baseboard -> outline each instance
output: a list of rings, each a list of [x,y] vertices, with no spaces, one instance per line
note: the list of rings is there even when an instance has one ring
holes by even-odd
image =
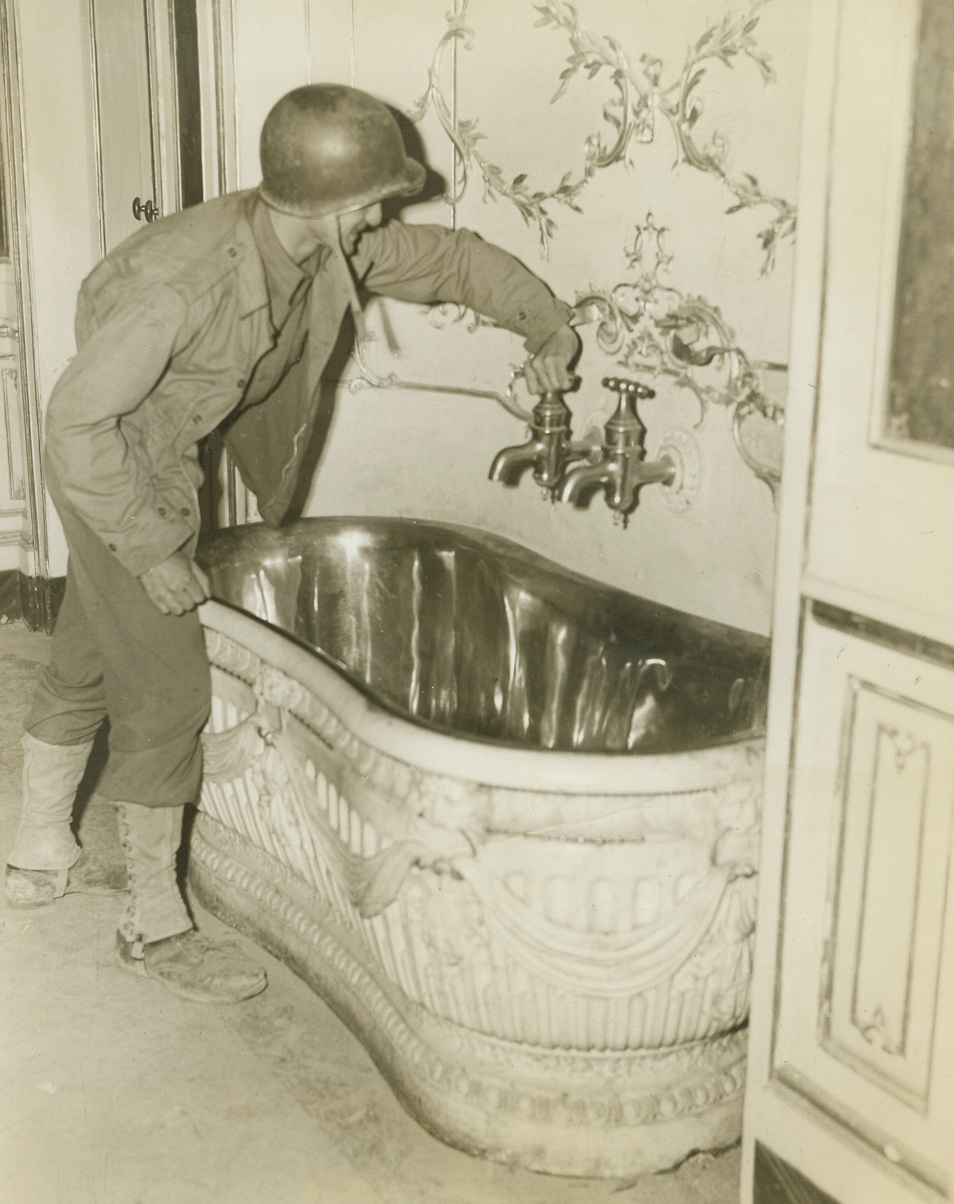
[[[754,1184],[754,1204],[839,1204],[829,1195],[821,1191],[803,1175],[758,1141],[755,1153]]]
[[[29,577],[18,570],[0,570],[0,621],[22,621],[32,630],[51,633],[61,604],[65,588],[65,577]]]

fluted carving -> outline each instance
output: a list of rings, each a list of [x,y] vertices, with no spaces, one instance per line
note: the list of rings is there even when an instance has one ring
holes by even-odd
[[[745,1066],[745,1032],[736,1029],[699,1043],[656,1050],[633,1049],[603,1054],[500,1041],[440,1018],[397,991],[377,963],[356,952],[352,935],[337,914],[330,914],[312,898],[302,901],[298,879],[224,826],[202,814],[192,840],[193,882],[208,905],[224,904],[231,918],[277,953],[290,956],[297,970],[328,999],[374,1051],[379,1064],[405,1105],[439,1136],[473,1152],[555,1174],[625,1176],[665,1167],[701,1144],[727,1145],[738,1133]],[[641,1147],[635,1135],[648,1126],[650,1148]]]
[[[740,746],[737,779],[644,799],[638,791],[593,803],[594,814],[575,835],[553,830],[501,831],[495,818],[496,790],[447,775],[429,774],[382,751],[345,726],[330,706],[237,640],[210,629],[206,639],[214,669],[215,703],[205,742],[206,778],[193,852],[197,880],[210,899],[226,898],[230,915],[247,913],[249,930],[268,929],[266,944],[293,957],[296,965],[360,1032],[413,1112],[457,1144],[564,1173],[635,1173],[648,1166],[646,1151],[616,1159],[614,1171],[594,1169],[562,1148],[574,1125],[634,1126],[692,1122],[692,1143],[705,1145],[706,1116],[728,1141],[737,1118],[744,1063],[740,1027],[747,1016],[758,823],[760,759]],[[532,1120],[534,1154],[509,1148],[506,1135],[465,1137],[489,1125],[486,1116],[509,1111]],[[566,806],[566,799],[525,791],[527,813],[540,817]],[[469,1119],[447,1120],[448,1092]],[[615,835],[601,836],[601,806]],[[512,814],[520,802],[510,797],[500,813]],[[361,1008],[375,1018],[366,1033]]]

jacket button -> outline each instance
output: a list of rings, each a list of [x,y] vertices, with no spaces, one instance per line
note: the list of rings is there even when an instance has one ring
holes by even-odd
[[[195,414],[192,419],[193,423],[198,424],[202,422],[202,414]]]
[[[167,513],[166,507],[159,506],[158,509],[158,514],[163,517],[165,517]]]
[[[237,257],[238,251],[236,247],[230,246],[228,249],[228,253],[231,258]]]
[[[117,551],[117,546],[113,543],[111,542],[107,545],[110,551],[115,552]]]
[[[238,388],[242,389],[246,386],[246,381],[244,378],[240,378],[236,383]]]
[[[181,514],[186,517],[189,517],[191,513],[189,507],[182,507],[180,511]]]

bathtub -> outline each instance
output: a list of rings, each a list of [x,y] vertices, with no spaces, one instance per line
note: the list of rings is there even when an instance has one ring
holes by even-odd
[[[201,609],[213,679],[213,711],[205,737],[205,780],[189,852],[190,883],[203,904],[282,959],[317,991],[361,1040],[407,1110],[434,1135],[471,1153],[559,1175],[628,1177],[672,1166],[691,1152],[729,1145],[739,1137],[755,899],[768,641],[594,584],[502,539],[462,527],[376,518],[303,520],[279,532],[256,525],[217,533],[200,551],[216,598]]]

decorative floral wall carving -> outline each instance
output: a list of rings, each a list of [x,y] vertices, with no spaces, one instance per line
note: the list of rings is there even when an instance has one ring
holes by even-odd
[[[453,46],[473,47],[476,34],[468,22],[468,0],[456,0],[430,66],[427,88],[410,115],[417,121],[432,109],[456,149],[455,178],[447,201],[455,205],[463,198],[471,170],[480,174],[486,196],[510,200],[528,225],[536,226],[544,256],[557,227],[551,206],[561,205],[581,213],[580,196],[597,172],[621,162],[631,166],[636,145],[654,141],[659,118],[669,127],[676,145],[676,161],[716,177],[734,197],[727,213],[757,208],[770,209],[770,221],[758,234],[763,254],[762,275],[772,271],[779,243],[795,234],[796,208],[783,198],[767,194],[753,173],[732,171],[728,165],[730,145],[726,136],[716,131],[703,146],[698,142],[697,124],[704,110],[701,94],[710,67],[718,62],[729,68],[739,58],[754,62],[765,85],[776,78],[769,56],[756,44],[755,32],[765,0],[756,0],[741,17],[728,16],[699,35],[672,83],[665,85],[663,60],[644,52],[639,55],[637,69],[618,38],[583,29],[576,8],[564,0],[547,0],[534,6],[540,14],[537,26],[564,31],[572,49],[551,102],[559,101],[574,78],[584,72],[589,80],[607,76],[615,92],[602,110],[611,134],[599,129],[585,138],[583,168],[566,171],[555,188],[534,189],[524,171],[508,182],[502,169],[478,149],[484,137],[476,119],[458,117],[448,96],[446,59]]]
[[[729,138],[715,130],[702,144],[698,128],[704,105],[702,94],[713,65],[729,67],[744,60],[754,64],[766,85],[776,78],[771,61],[755,40],[761,10],[768,0],[755,0],[741,16],[728,15],[704,31],[691,45],[680,70],[666,84],[663,60],[644,52],[636,68],[619,38],[586,30],[576,7],[564,0],[543,0],[535,5],[538,27],[566,34],[571,49],[552,100],[558,101],[577,77],[609,81],[614,92],[602,109],[605,125],[584,138],[582,169],[566,171],[555,189],[534,189],[524,171],[510,180],[479,148],[484,138],[475,119],[458,116],[452,103],[451,59],[456,48],[472,49],[477,36],[468,21],[469,0],[456,0],[429,69],[427,87],[410,116],[419,121],[432,110],[456,150],[454,179],[447,200],[453,205],[461,201],[473,173],[481,178],[486,198],[509,200],[538,235],[546,255],[556,231],[553,207],[560,204],[582,214],[582,195],[597,173],[616,164],[632,165],[638,145],[654,141],[661,124],[672,132],[676,161],[716,178],[734,199],[724,213],[765,208],[770,219],[760,233],[763,276],[772,271],[779,245],[795,234],[795,209],[786,199],[766,194],[754,174],[729,170]],[[690,390],[701,403],[700,426],[712,404],[732,410],[732,432],[742,462],[776,494],[781,475],[782,388],[766,389],[765,373],[786,373],[786,364],[749,358],[716,303],[673,287],[665,278],[673,258],[667,226],[658,225],[651,211],[623,248],[628,268],[636,275],[607,288],[593,287],[577,297],[577,325],[596,322],[596,346],[629,372],[670,379],[676,387]],[[499,391],[409,379],[375,369],[370,362],[374,333],[355,347],[356,373],[349,385],[352,392],[367,387],[467,395],[495,401],[514,416],[530,424],[531,413],[516,394],[522,368],[512,365],[508,385]],[[488,321],[458,306],[435,306],[429,320],[439,328],[458,324],[473,332]]]
[[[575,323],[580,326],[596,322],[596,345],[626,370],[654,378],[669,377],[677,387],[689,389],[701,403],[700,425],[711,404],[733,408],[733,435],[742,460],[776,494],[781,478],[781,439],[784,411],[765,393],[761,373],[788,371],[785,364],[749,359],[718,307],[704,297],[688,295],[661,280],[675,257],[670,247],[668,227],[658,225],[651,211],[642,225],[636,226],[623,253],[635,276],[605,289],[594,288],[577,296]],[[498,392],[454,385],[403,380],[393,373],[385,376],[370,367],[366,355],[374,340],[371,334],[353,351],[358,373],[349,384],[352,392],[365,387],[396,388],[453,395],[467,395],[494,400],[516,417],[528,422],[532,419],[515,394],[523,369],[513,365],[506,390]],[[465,324],[470,334],[488,322],[460,306],[435,306],[428,312],[433,325]]]
[[[766,396],[759,371],[785,372],[786,364],[749,360],[717,306],[700,296],[689,296],[662,281],[674,256],[669,248],[668,227],[658,226],[651,211],[642,225],[636,227],[624,253],[635,276],[606,290],[594,290],[578,297],[576,307],[580,318],[598,321],[596,336],[598,346],[629,371],[656,377],[669,376],[677,387],[690,389],[700,402],[703,419],[710,404],[735,407],[733,428],[740,453],[749,467],[775,491],[779,482],[779,465],[768,458],[760,459],[743,436],[745,423],[755,414],[781,427],[784,412]]]

